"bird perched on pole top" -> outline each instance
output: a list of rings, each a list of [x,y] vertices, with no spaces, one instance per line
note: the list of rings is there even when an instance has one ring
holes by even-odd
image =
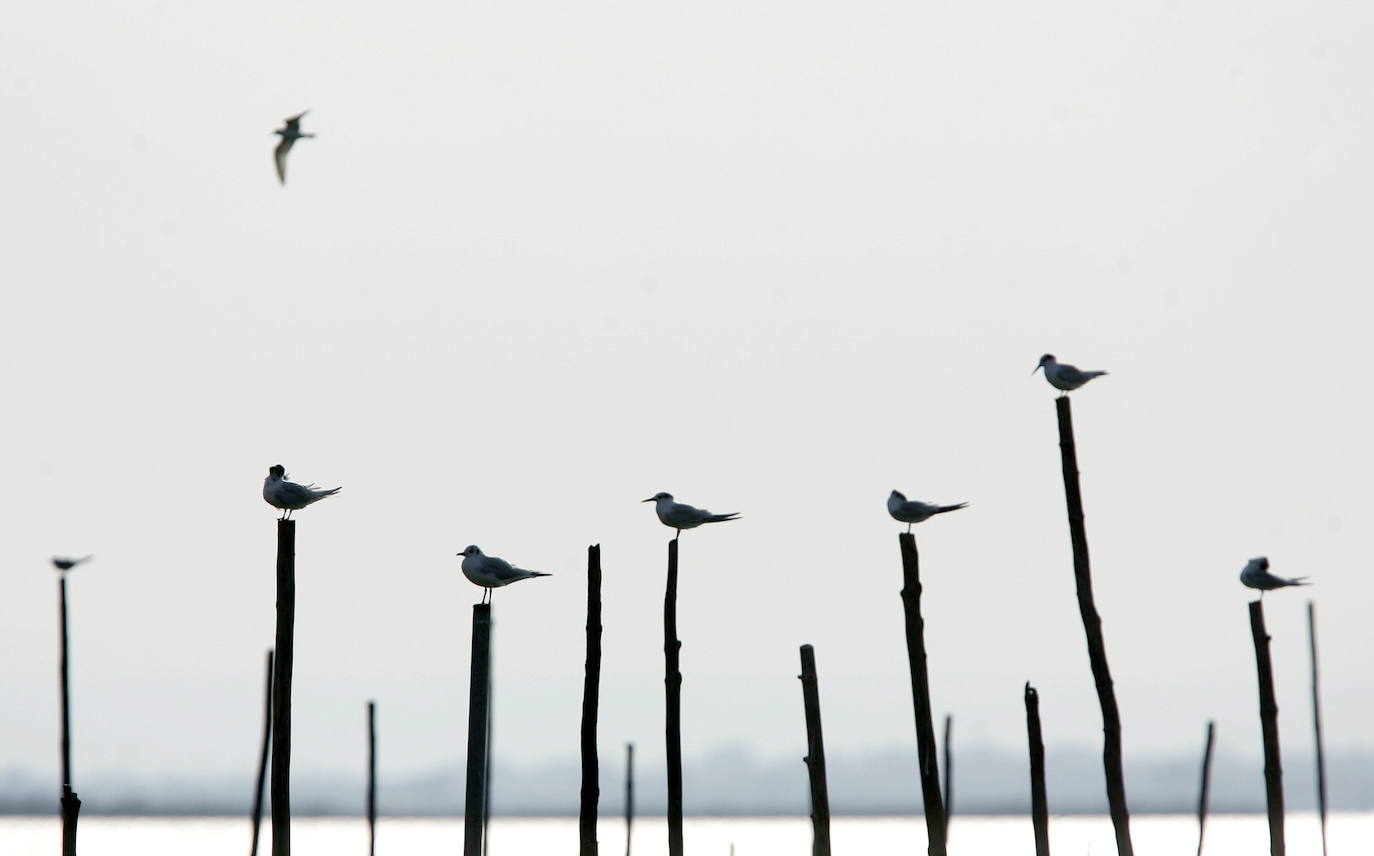
[[[461,566],[462,573],[472,582],[484,588],[483,603],[489,603],[493,588],[528,579],[552,574],[519,568],[498,557],[485,555],[477,545],[470,545],[457,555],[464,557]]]
[[[1053,354],[1045,354],[1041,358],[1037,366],[1032,373],[1043,368],[1046,380],[1055,388],[1065,392],[1076,390],[1094,378],[1106,375],[1107,371],[1083,371],[1072,365],[1058,363]]]
[[[278,129],[273,132],[282,138],[276,147],[274,153],[276,168],[280,183],[284,186],[285,182],[286,159],[288,154],[298,139],[315,137],[314,133],[302,133],[299,128],[300,121],[310,110],[306,110],[299,114],[285,119],[283,128]]]
[[[53,557],[51,561],[54,566],[59,572],[64,574],[78,565],[90,560],[94,557],[89,555],[84,557],[75,559],[62,557]]]
[[[911,532],[911,524],[920,523],[935,515],[961,509],[967,507],[968,503],[962,503],[945,506],[940,506],[907,499],[900,491],[893,490],[887,501],[887,508],[890,515],[900,522],[908,523],[908,532]]]
[[[1285,578],[1269,573],[1269,560],[1265,557],[1258,557],[1250,560],[1245,566],[1240,575],[1241,582],[1247,587],[1259,590],[1261,599],[1265,591],[1286,587],[1310,585],[1305,577]]]
[[[663,524],[676,530],[676,538],[682,530],[695,528],[704,523],[722,522],[737,519],[740,513],[714,514],[705,509],[699,509],[683,503],[675,502],[672,493],[660,492],[641,502],[654,502],[657,515]]]
[[[264,482],[263,497],[267,503],[285,511],[280,519],[289,519],[292,511],[301,509],[315,502],[338,493],[343,488],[323,489],[312,483],[304,485],[285,480],[287,475],[283,465],[274,465],[269,469],[269,473]]]

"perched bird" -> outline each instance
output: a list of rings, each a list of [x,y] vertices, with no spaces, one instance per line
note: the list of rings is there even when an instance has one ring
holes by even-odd
[[[274,465],[269,470],[269,474],[264,481],[263,498],[269,504],[284,511],[281,519],[288,519],[292,511],[301,509],[315,502],[339,492],[342,488],[322,489],[313,484],[302,485],[286,480],[286,471],[282,465]]]
[[[1250,560],[1245,566],[1240,575],[1240,580],[1245,586],[1260,590],[1262,598],[1265,591],[1292,586],[1311,585],[1304,581],[1307,577],[1285,578],[1274,575],[1269,572],[1269,560],[1265,557],[1258,557]]]
[[[714,514],[705,509],[699,509],[686,504],[675,502],[671,493],[660,492],[641,502],[654,502],[657,515],[663,524],[676,530],[679,536],[681,530],[695,528],[701,524],[727,521],[737,519],[740,513]]]
[[[547,573],[528,570],[512,566],[509,562],[498,557],[485,555],[477,545],[471,545],[457,555],[464,557],[461,566],[462,572],[469,580],[485,589],[483,603],[489,602],[493,588],[507,585],[511,583],[527,579],[552,575]]]
[[[1044,354],[1032,374],[1043,367],[1046,380],[1054,387],[1065,392],[1078,389],[1092,379],[1107,374],[1107,371],[1083,371],[1072,365],[1058,363],[1052,354]]]
[[[70,570],[76,566],[89,560],[94,556],[88,556],[76,559],[61,557],[53,557],[51,561],[54,566],[59,572],[64,573]]]
[[[275,163],[280,182],[284,187],[285,179],[286,157],[297,140],[303,138],[315,138],[315,133],[302,133],[299,128],[300,120],[310,111],[306,110],[295,116],[284,119],[284,128],[273,131],[282,138],[275,150]]]
[[[945,506],[940,506],[907,499],[901,492],[893,489],[887,501],[887,508],[890,515],[900,522],[908,523],[908,532],[911,532],[911,524],[920,523],[935,515],[967,507],[968,503],[962,503]]]

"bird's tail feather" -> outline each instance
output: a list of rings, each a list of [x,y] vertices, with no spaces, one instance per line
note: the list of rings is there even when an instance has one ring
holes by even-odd
[[[705,522],[723,522],[738,519],[740,513],[736,513],[718,514],[714,514],[706,518]]]
[[[961,509],[967,507],[969,503],[960,503],[955,505],[943,506],[936,509],[935,514],[943,513]]]

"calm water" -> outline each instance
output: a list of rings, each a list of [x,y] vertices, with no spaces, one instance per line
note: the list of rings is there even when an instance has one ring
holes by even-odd
[[[247,856],[251,836],[246,819],[88,817],[80,821],[79,850],[85,856]],[[737,856],[810,853],[810,825],[807,819],[687,819],[684,833],[687,853],[697,856],[728,856],[732,843]],[[920,819],[841,818],[832,823],[833,852],[858,856],[913,856],[924,853],[924,825]],[[491,856],[539,856],[577,853],[576,819],[493,819],[490,846]],[[949,841],[949,853],[997,856],[1034,856],[1029,819],[1019,817],[955,818]],[[462,820],[385,818],[378,822],[378,856],[436,853],[459,854],[462,850]],[[344,856],[367,853],[365,825],[358,819],[297,819],[291,829],[294,856]],[[1132,820],[1134,848],[1140,856],[1187,856],[1196,850],[1196,818],[1181,816],[1141,816]],[[1215,856],[1261,856],[1268,853],[1267,823],[1261,815],[1209,817],[1205,853]],[[56,817],[0,817],[0,853],[4,856],[49,856],[60,851],[60,827]],[[1106,817],[1051,818],[1051,850],[1061,856],[1115,853],[1110,823]],[[1374,812],[1334,814],[1328,827],[1331,856],[1365,856],[1374,852]],[[1314,814],[1294,814],[1287,819],[1287,852],[1293,856],[1321,856],[1319,833]],[[634,856],[663,856],[667,851],[663,818],[636,820],[633,847]],[[612,856],[624,853],[624,822],[603,821],[600,830],[600,852]],[[266,822],[260,852],[268,855]]]

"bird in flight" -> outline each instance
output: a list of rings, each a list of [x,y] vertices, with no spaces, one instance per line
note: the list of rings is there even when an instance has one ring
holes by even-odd
[[[76,566],[90,560],[93,556],[89,556],[78,558],[53,557],[51,561],[54,566],[60,573],[64,573],[70,570]]]
[[[263,497],[267,503],[285,511],[280,519],[288,519],[292,511],[300,509],[340,491],[341,487],[330,489],[322,489],[313,484],[303,485],[286,480],[286,471],[282,465],[274,465],[269,469],[269,473],[264,482]]]
[[[890,515],[900,522],[908,523],[908,532],[911,532],[911,524],[920,523],[935,515],[961,509],[967,507],[967,503],[944,506],[929,504],[919,501],[909,500],[899,491],[893,489],[887,501],[887,508]]]
[[[280,183],[284,186],[285,182],[286,160],[288,154],[298,139],[315,137],[314,133],[302,133],[299,128],[300,120],[309,112],[308,110],[284,120],[284,127],[273,132],[282,138],[276,147],[274,153],[276,168]]]
[[[1240,575],[1240,580],[1245,586],[1260,590],[1261,600],[1265,591],[1286,587],[1311,585],[1305,581],[1307,577],[1287,578],[1280,577],[1269,572],[1269,560],[1265,557],[1258,557],[1250,560],[1245,566]]]
[[[1052,354],[1045,354],[1041,358],[1037,366],[1032,373],[1043,368],[1046,380],[1055,388],[1065,392],[1078,389],[1091,380],[1100,376],[1106,375],[1107,371],[1083,371],[1072,365],[1059,363]]]
[[[704,523],[722,522],[737,519],[740,513],[714,514],[705,509],[699,509],[683,503],[675,502],[672,493],[660,492],[641,502],[654,502],[657,515],[663,524],[676,530],[675,539],[683,529],[695,528]]]
[[[472,582],[484,588],[483,603],[489,603],[493,588],[527,579],[552,575],[547,573],[528,570],[516,567],[499,557],[485,555],[477,545],[470,545],[457,555],[464,557],[461,566],[462,573]]]

